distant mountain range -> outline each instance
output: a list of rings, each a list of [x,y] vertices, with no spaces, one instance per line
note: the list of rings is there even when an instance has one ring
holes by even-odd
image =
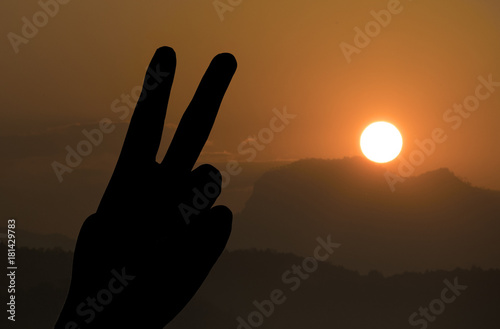
[[[337,160],[323,160],[315,159],[301,160],[265,173],[255,184],[253,192],[243,211],[235,217],[229,246],[231,250],[250,248],[272,249],[307,256],[313,252],[317,237],[331,236],[333,241],[342,244],[331,261],[347,268],[365,272],[374,269],[387,274],[408,271],[420,271],[461,267],[479,266],[483,268],[500,268],[500,192],[474,187],[458,178],[447,169],[441,169],[406,179],[404,183],[398,183],[396,190],[392,192],[384,176],[386,168],[361,158],[345,158]]]
[[[500,270],[458,269],[451,271],[434,271],[421,274],[413,273],[384,277],[378,271],[363,275],[322,261],[301,280],[298,274],[290,274],[294,266],[303,264],[304,259],[294,255],[265,251],[245,250],[247,251],[224,252],[205,282],[194,298],[166,329],[221,328],[245,329],[252,328],[283,328],[292,329],[315,328],[330,328],[351,329],[364,328],[383,329],[422,328],[426,318],[417,314],[422,306],[427,308],[433,322],[427,321],[429,328],[450,329],[498,329],[498,306],[500,302]],[[70,280],[72,253],[59,250],[39,250],[19,248],[17,253],[19,269],[16,285],[16,297],[19,307],[16,318],[16,327],[27,329],[37,329],[52,328],[65,299]],[[8,328],[12,325],[5,317],[0,318],[0,328]],[[0,279],[0,286],[8,287],[8,277],[4,275]],[[0,253],[6,253],[6,247],[0,245]],[[278,302],[270,305],[271,298]]]

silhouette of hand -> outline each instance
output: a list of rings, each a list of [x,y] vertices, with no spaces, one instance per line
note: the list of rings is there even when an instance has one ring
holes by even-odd
[[[204,165],[192,170],[209,135],[224,95],[236,68],[236,61],[231,54],[219,54],[213,59],[180,122],[166,155],[160,164],[155,160],[160,142],[176,64],[175,52],[170,48],[164,47],[157,50],[151,61],[144,83],[142,93],[133,115],[118,162],[96,213],[86,219],[79,233],[74,255],[72,279],[67,299],[55,328],[162,328],[176,316],[195,294],[225,247],[231,231],[232,212],[224,206],[212,207],[221,190],[221,175],[213,166]]]

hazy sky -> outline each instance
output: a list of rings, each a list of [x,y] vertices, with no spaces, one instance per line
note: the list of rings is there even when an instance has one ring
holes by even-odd
[[[500,82],[500,3],[490,0],[404,0],[400,2],[382,0],[337,1],[245,0],[222,14],[218,13],[212,1],[70,1],[59,7],[58,12],[15,48],[9,40],[10,31],[23,38],[23,17],[33,23],[33,15],[43,21],[38,1],[3,1],[0,5],[3,40],[0,44],[2,77],[1,81],[0,144],[2,148],[2,199],[7,200],[5,216],[19,216],[35,208],[41,217],[25,226],[42,229],[44,220],[65,232],[75,233],[76,226],[66,225],[62,218],[71,215],[74,208],[65,205],[75,191],[94,195],[80,206],[83,213],[95,208],[101,195],[88,187],[95,179],[103,190],[117,158],[126,129],[128,117],[112,111],[113,104],[123,106],[122,95],[130,95],[135,87],[142,83],[146,67],[157,46],[168,45],[176,50],[178,63],[167,119],[166,143],[212,57],[219,52],[232,52],[238,60],[238,69],[225,98],[204,155],[205,161],[246,160],[248,155],[238,153],[238,146],[249,138],[257,138],[260,130],[269,126],[275,109],[297,115],[256,157],[254,161],[275,161],[310,157],[331,158],[360,155],[359,137],[364,127],[373,121],[386,119],[400,128],[404,139],[402,158],[408,158],[417,147],[414,141],[430,138],[435,129],[442,129],[447,137],[416,169],[415,174],[446,166],[475,185],[500,189],[498,142],[500,138],[500,86],[480,89],[482,99],[476,105],[470,97],[467,106],[477,108],[472,112],[465,110],[458,128],[458,113],[447,111],[476,93],[481,77]],[[103,118],[109,118],[116,127],[92,153],[60,184],[50,164],[54,161],[65,163],[66,145],[74,147],[85,138],[81,129],[94,130]],[[393,12],[385,27],[374,23],[373,11],[379,13],[389,7]],[[357,27],[364,31],[368,23],[370,40],[355,39]],[[348,57],[343,52],[340,44],[353,46],[360,46]],[[43,213],[48,206],[59,213]],[[398,167],[399,158],[390,167]]]

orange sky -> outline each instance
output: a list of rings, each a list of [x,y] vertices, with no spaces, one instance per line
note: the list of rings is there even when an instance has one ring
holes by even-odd
[[[416,170],[416,174],[441,167],[448,167],[475,185],[500,189],[498,142],[500,138],[500,86],[455,131],[442,115],[456,103],[461,103],[477,89],[479,75],[500,82],[500,4],[494,1],[444,0],[439,2],[427,0],[401,1],[389,24],[373,37],[370,43],[347,61],[340,47],[341,42],[354,44],[355,27],[361,28],[374,19],[370,12],[384,10],[393,4],[394,0],[330,1],[246,1],[224,13],[221,21],[212,1],[71,1],[60,8],[27,44],[21,44],[16,54],[7,36],[10,31],[22,36],[23,15],[30,19],[41,9],[37,1],[4,1],[0,4],[4,39],[1,43],[1,82],[0,143],[4,150],[3,172],[10,172],[3,185],[22,189],[27,179],[36,182],[38,176],[51,175],[56,185],[57,181],[50,165],[53,161],[64,161],[66,145],[75,146],[82,138],[81,127],[96,127],[99,120],[108,118],[121,128],[106,136],[104,141],[77,169],[112,171],[125,131],[123,121],[111,109],[111,103],[142,83],[145,68],[157,47],[167,45],[176,49],[178,64],[167,119],[168,127],[174,127],[188,103],[205,69],[213,56],[220,52],[232,52],[238,60],[238,70],[225,98],[204,156],[206,161],[242,160],[247,157],[238,153],[238,145],[268,126],[275,108],[297,115],[256,157],[257,162],[311,157],[332,158],[360,155],[359,137],[364,127],[373,121],[387,120],[399,127],[404,139],[403,157],[408,157],[415,148],[414,139],[428,139],[436,128],[443,129],[448,137]],[[173,129],[168,129],[165,140],[166,144]],[[71,184],[71,174],[65,183]],[[397,167],[399,159],[390,166]],[[36,190],[45,189],[42,183]]]

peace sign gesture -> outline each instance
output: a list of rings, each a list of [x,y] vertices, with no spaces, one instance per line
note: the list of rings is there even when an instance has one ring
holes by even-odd
[[[212,128],[219,108],[236,68],[236,61],[230,53],[219,54],[212,60],[179,124],[167,153],[160,164],[155,159],[159,146],[176,65],[175,53],[172,48],[162,47],[153,56],[144,82],[141,96],[134,111],[118,162],[96,213],[87,218],[82,226],[75,249],[71,287],[66,301],[55,328],[162,328],[176,316],[195,294],[225,247],[231,231],[232,212],[224,206],[212,207],[221,190],[221,175],[213,166],[204,165],[192,170]]]

